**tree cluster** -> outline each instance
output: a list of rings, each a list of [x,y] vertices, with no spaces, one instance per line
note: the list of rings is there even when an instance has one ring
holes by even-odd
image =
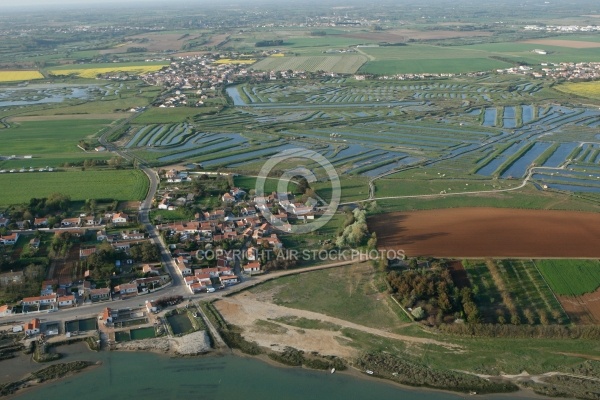
[[[264,47],[279,46],[283,45],[284,41],[280,39],[278,40],[264,40],[256,42],[255,47]]]
[[[452,316],[465,317],[469,323],[476,323],[480,321],[479,311],[474,301],[472,290],[468,288],[458,289],[454,284],[449,270],[439,265],[435,265],[430,268],[405,270],[401,272],[393,271],[388,274],[387,278],[392,294],[404,307],[422,309],[413,315],[417,319],[422,319],[428,316],[428,323],[432,325],[440,325],[446,316]]]
[[[366,212],[357,208],[350,213],[347,213],[347,215],[342,233],[336,238],[336,245],[341,248],[344,247],[357,247],[363,245],[369,234],[366,219]]]
[[[134,245],[130,247],[129,253],[134,260],[143,262],[145,263],[156,262],[160,261],[160,250],[158,245],[149,242],[145,242],[138,245]]]

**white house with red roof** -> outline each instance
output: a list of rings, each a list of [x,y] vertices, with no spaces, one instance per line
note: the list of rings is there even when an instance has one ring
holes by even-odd
[[[59,307],[73,307],[75,304],[75,296],[73,295],[69,295],[67,296],[62,296],[58,297],[58,303]]]
[[[12,307],[10,307],[7,305],[2,305],[4,306],[0,306],[0,317],[5,316],[11,315],[12,313]]]
[[[13,245],[17,242],[19,237],[19,233],[17,232],[13,232],[12,234],[6,235],[0,235],[0,244],[7,245]]]

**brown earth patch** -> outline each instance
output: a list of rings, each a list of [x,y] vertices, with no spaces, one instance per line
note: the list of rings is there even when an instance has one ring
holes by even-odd
[[[423,31],[403,29],[394,30],[379,32],[361,32],[344,34],[339,36],[359,39],[374,40],[393,43],[405,42],[410,39],[421,40],[448,39],[466,37],[491,36],[492,32],[478,31],[445,31],[441,30],[429,31]]]
[[[84,273],[83,268],[78,264],[80,260],[79,254],[80,248],[80,244],[75,243],[69,250],[66,258],[59,258],[54,261],[54,271],[52,279],[57,279],[60,285],[70,285],[71,283],[84,278]]]
[[[600,323],[600,289],[599,289],[592,293],[588,293],[580,296],[556,296],[572,321],[579,324],[596,324]]]
[[[150,33],[146,33],[127,37],[129,41],[124,44],[108,49],[99,51],[100,54],[126,53],[128,48],[135,47],[142,47],[146,48],[148,52],[158,52],[170,50],[180,50],[187,41],[196,39],[200,36],[195,35],[191,35],[182,39],[183,34],[181,33],[172,34]],[[146,39],[146,41],[140,41]]]
[[[576,49],[595,48],[600,48],[600,42],[577,41],[573,40],[547,39],[532,39],[530,40],[524,41],[521,43],[526,43],[543,45],[561,47],[572,48]]]
[[[423,338],[397,334],[379,329],[368,327],[330,316],[324,314],[277,305],[270,302],[273,292],[256,295],[250,292],[246,291],[237,295],[223,298],[213,304],[227,322],[243,328],[243,337],[247,340],[256,342],[259,346],[270,348],[277,351],[282,351],[287,345],[308,352],[315,351],[323,355],[334,355],[344,358],[350,358],[358,355],[358,350],[351,345],[352,340],[342,335],[340,331],[298,328],[281,322],[276,322],[279,326],[285,328],[285,332],[267,332],[257,327],[257,320],[271,321],[287,317],[295,317],[316,320],[359,331],[369,334],[410,343],[414,347],[425,345],[437,345],[456,352],[463,352],[461,346],[428,338]]]
[[[545,210],[532,210],[489,208],[458,208],[382,214],[369,218],[368,222],[370,230],[376,232],[380,248],[402,250],[409,256],[462,257],[476,257],[575,258],[600,258],[600,248],[597,244],[597,239],[600,235],[600,213]]]
[[[206,46],[217,46],[221,44],[227,40],[229,36],[229,34],[218,34],[220,35],[215,35],[211,37],[209,41],[206,44]]]
[[[471,286],[469,278],[467,273],[464,267],[460,261],[453,261],[448,264],[448,268],[455,286],[461,289],[465,287],[469,287]]]

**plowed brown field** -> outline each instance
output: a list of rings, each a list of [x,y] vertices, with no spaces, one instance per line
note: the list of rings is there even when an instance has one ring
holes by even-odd
[[[600,323],[600,289],[592,293],[588,293],[580,296],[558,296],[558,299],[572,321],[581,324],[596,324]]]
[[[488,208],[458,208],[382,214],[368,219],[369,230],[377,232],[378,244],[381,249],[403,249],[407,256],[472,257],[583,258],[600,258],[600,247],[597,242],[600,237],[600,213],[545,210],[531,210]]]

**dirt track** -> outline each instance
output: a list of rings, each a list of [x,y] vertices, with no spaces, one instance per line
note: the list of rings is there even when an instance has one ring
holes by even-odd
[[[345,337],[336,331],[313,329],[301,329],[279,322],[278,323],[283,329],[279,332],[265,331],[256,326],[256,321],[261,320],[266,321],[290,316],[331,323],[344,328],[348,328],[374,335],[402,341],[416,345],[438,345],[456,352],[462,351],[459,345],[432,339],[408,336],[368,327],[318,313],[276,305],[270,301],[270,294],[256,295],[246,291],[237,295],[224,298],[214,303],[219,312],[227,321],[244,329],[243,337],[247,340],[257,342],[260,346],[282,351],[287,345],[308,352],[316,351],[321,354],[343,357],[353,357],[358,353],[351,345],[352,340]]]
[[[600,235],[600,214],[568,211],[528,210],[485,208],[459,208],[382,214],[368,219],[369,229],[377,233],[378,242],[380,249],[403,249],[408,256],[467,257],[587,258],[600,258],[600,247],[597,242]]]

